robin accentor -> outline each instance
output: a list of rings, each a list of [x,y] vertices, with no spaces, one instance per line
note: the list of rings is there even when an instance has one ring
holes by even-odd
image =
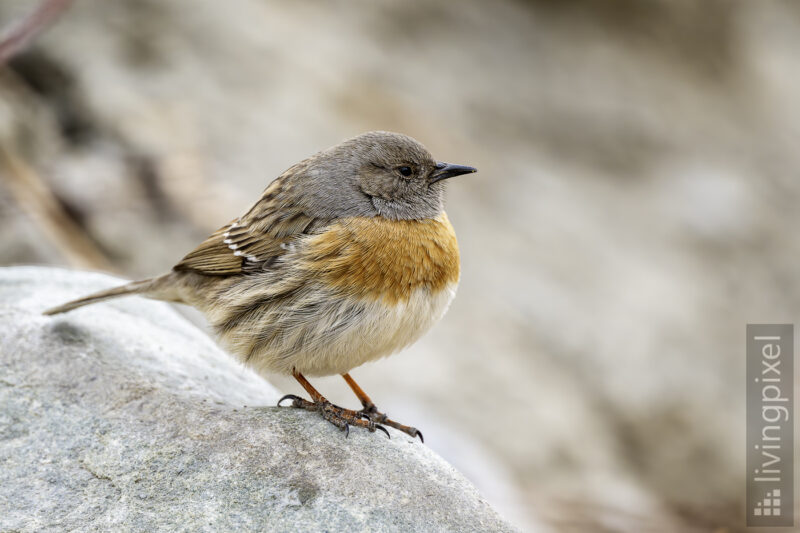
[[[311,401],[289,394],[293,406],[319,412],[325,419],[348,432],[351,425],[387,432],[382,423],[423,439],[420,431],[387,418],[348,374],[351,369],[409,346],[442,317],[454,297],[459,278],[459,255],[456,236],[443,207],[444,179],[477,171],[471,167],[437,162],[421,144],[408,136],[386,132],[371,132],[357,136],[294,165],[272,182],[248,212],[218,230],[164,275],[103,291],[49,310],[44,314],[56,314],[113,297],[133,294],[192,305],[204,313],[224,346],[257,372],[292,374],[310,395]],[[303,377],[341,374],[364,406],[360,411],[347,410],[330,403]]]

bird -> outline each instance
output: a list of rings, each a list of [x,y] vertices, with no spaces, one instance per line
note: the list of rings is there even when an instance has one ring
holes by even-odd
[[[358,135],[293,165],[270,183],[252,207],[243,215],[222,226],[163,275],[98,292],[44,311],[44,315],[54,315],[116,297],[135,295],[193,306],[204,314],[220,345],[260,375],[281,374],[293,376],[310,396],[310,400],[289,393],[277,403],[291,400],[291,407],[313,411],[349,435],[351,425],[373,432],[391,427],[424,441],[420,430],[394,421],[382,413],[349,374],[353,368],[395,353],[415,342],[443,317],[454,298],[460,278],[460,258],[456,234],[444,210],[445,180],[478,171],[474,167],[438,162],[421,143],[404,134],[376,130]],[[340,374],[363,406],[360,410],[345,409],[328,401],[306,378]]]

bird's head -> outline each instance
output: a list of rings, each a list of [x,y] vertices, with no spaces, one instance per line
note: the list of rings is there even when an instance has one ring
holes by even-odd
[[[376,131],[357,136],[316,155],[308,161],[304,172],[313,177],[318,193],[324,193],[325,198],[317,198],[329,206],[337,205],[346,216],[381,216],[392,219],[415,219],[436,218],[443,210],[444,181],[449,178],[477,171],[473,167],[437,162],[422,144],[404,134]]]

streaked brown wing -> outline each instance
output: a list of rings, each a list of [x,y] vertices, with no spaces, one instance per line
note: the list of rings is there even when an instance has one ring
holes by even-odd
[[[174,270],[191,270],[207,275],[225,276],[258,271],[270,268],[278,258],[289,250],[293,240],[300,236],[318,231],[329,224],[329,221],[308,216],[287,197],[284,183],[291,175],[287,173],[276,180],[270,185],[256,204],[243,216],[218,230],[175,265]]]
[[[172,270],[193,270],[204,274],[215,275],[232,275],[242,272],[242,258],[231,253],[231,249],[223,243],[224,235],[238,219],[236,219],[229,224],[221,228],[210,236],[194,250],[185,256],[179,263],[174,266]]]

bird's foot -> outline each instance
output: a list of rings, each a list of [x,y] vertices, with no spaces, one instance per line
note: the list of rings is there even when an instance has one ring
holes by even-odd
[[[371,419],[361,411],[355,411],[343,408],[335,405],[323,398],[317,402],[313,402],[292,394],[287,394],[278,401],[279,406],[285,400],[292,399],[292,407],[318,412],[326,420],[342,430],[349,436],[349,432],[350,426],[362,427],[371,432],[378,430],[383,431],[390,438],[388,431],[378,422]]]
[[[413,438],[418,437],[424,444],[424,439],[421,431],[413,427],[401,424],[390,419],[383,413],[379,412],[374,404],[370,403],[365,403],[363,409],[357,413],[366,418],[371,422],[375,424],[381,424],[392,427],[409,435]]]

